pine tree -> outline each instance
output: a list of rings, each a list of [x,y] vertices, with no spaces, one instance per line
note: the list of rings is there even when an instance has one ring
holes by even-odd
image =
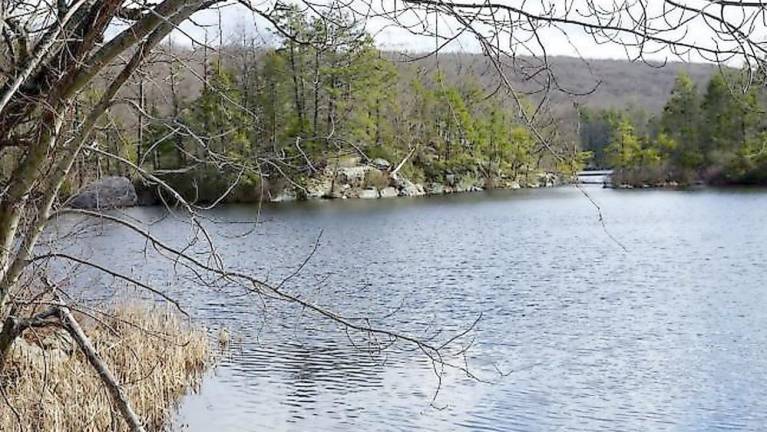
[[[700,147],[700,98],[695,84],[686,72],[682,72],[677,77],[669,99],[663,110],[660,127],[661,132],[677,143],[673,152],[669,155],[673,165],[685,170],[691,169],[696,170],[701,168],[704,162]]]
[[[702,117],[701,128],[703,132],[701,140],[701,150],[708,165],[717,156],[713,153],[733,152],[745,142],[745,130],[741,126],[745,120],[743,111],[740,106],[741,102],[731,90],[723,73],[717,73],[710,79],[701,105]]]
[[[215,66],[200,96],[194,103],[188,117],[188,124],[205,145],[202,156],[208,156],[210,152],[232,158],[251,158],[252,122],[251,116],[242,109],[242,101],[240,92],[231,72],[219,66]],[[188,148],[200,148],[200,142],[190,144]]]

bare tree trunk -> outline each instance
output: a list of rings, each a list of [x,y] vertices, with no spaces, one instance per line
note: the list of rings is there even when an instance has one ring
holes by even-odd
[[[319,137],[318,127],[319,105],[320,74],[319,70],[320,62],[320,51],[315,48],[314,71],[314,86],[313,90],[314,94],[313,119],[313,137]]]
[[[8,273],[14,260],[12,253],[20,221],[23,216],[25,207],[35,183],[44,178],[42,169],[47,159],[48,149],[53,147],[57,139],[62,124],[64,107],[59,104],[54,106],[46,114],[41,125],[39,135],[36,142],[11,176],[14,180],[0,204],[0,318],[5,308],[5,300],[11,288],[15,282],[15,278],[8,278]]]
[[[293,84],[294,84],[294,100],[295,106],[299,120],[299,127],[301,132],[303,132],[303,108],[302,103],[303,93],[300,84],[301,79],[300,78],[296,59],[294,43],[291,41],[289,45],[289,59],[291,67]]]
[[[60,305],[61,318],[64,323],[66,328],[73,338],[78,344],[85,355],[89,362],[96,370],[99,376],[109,392],[115,404],[128,425],[131,432],[145,432],[143,425],[131,406],[130,403],[116,379],[108,367],[103,361],[82,329],[69,310],[65,305]]]
[[[172,102],[173,118],[175,122],[179,122],[180,118],[180,102],[178,94],[178,87],[176,81],[176,77],[177,73],[175,56],[173,52],[174,48],[171,37],[168,42],[169,51],[171,56],[169,66],[169,80]],[[176,133],[174,138],[175,140],[175,148],[177,156],[177,162],[179,167],[183,167],[186,162],[185,150],[183,140],[181,134]]]
[[[142,150],[144,143],[144,116],[143,114],[145,110],[145,96],[144,81],[143,77],[139,77],[138,90],[139,93],[138,98],[138,102],[140,110],[138,110],[137,145],[136,143],[137,164],[141,167],[142,154]]]
[[[374,141],[377,146],[379,146],[382,144],[381,123],[381,101],[379,96],[376,100],[375,111],[375,130]]]
[[[0,331],[0,373],[1,375],[7,363],[11,349],[15,340],[21,332],[21,330],[16,318],[11,315],[4,320],[2,328]],[[2,386],[3,382],[0,382],[0,386]]]
[[[409,153],[405,156],[391,173],[392,178],[393,177],[397,176],[398,173],[408,160],[415,152],[417,149],[417,147],[413,147]]]

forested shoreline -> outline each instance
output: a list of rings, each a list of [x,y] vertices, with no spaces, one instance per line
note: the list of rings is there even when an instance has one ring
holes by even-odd
[[[98,136],[117,154],[168,183],[187,200],[205,202],[247,202],[291,197],[357,197],[336,188],[339,169],[367,165],[381,172],[365,176],[355,189],[402,188],[400,179],[419,186],[425,194],[502,187],[524,187],[550,184],[553,173],[572,173],[582,165],[584,159],[573,144],[573,134],[563,134],[552,114],[520,95],[519,103],[509,93],[482,86],[472,73],[450,78],[438,68],[426,69],[378,50],[360,24],[339,13],[331,19],[320,19],[288,7],[278,18],[287,36],[276,35],[276,42],[266,46],[247,34],[215,53],[205,48],[191,52],[168,43],[165,50],[132,87],[136,94],[127,110],[103,123]],[[73,194],[87,183],[87,178],[131,174],[124,166],[96,153],[82,161],[71,182]],[[546,143],[539,142],[523,117],[536,113],[536,128],[548,138]],[[140,176],[139,195],[151,195],[160,188]],[[192,90],[184,78],[191,75],[203,84]],[[331,190],[311,191],[309,187],[329,181]],[[160,90],[165,97],[151,97]]]
[[[268,39],[244,32],[219,48],[179,46],[170,38],[121,93],[125,101],[100,121],[94,137],[107,151],[81,154],[63,187],[64,196],[74,196],[93,181],[108,175],[132,178],[143,204],[156,204],[178,198],[164,195],[158,181],[165,183],[190,202],[250,202],[316,198],[346,198],[436,194],[488,189],[549,186],[573,180],[573,174],[583,168],[615,168],[614,184],[630,186],[686,185],[701,182],[720,184],[764,184],[762,155],[764,93],[758,76],[745,93],[746,72],[726,69],[711,74],[704,68],[681,69],[664,108],[657,113],[658,96],[648,109],[629,100],[605,107],[609,97],[588,104],[589,84],[575,71],[570,81],[580,83],[581,98],[562,89],[542,101],[531,85],[515,94],[490,85],[483,77],[491,66],[485,62],[464,66],[461,54],[443,54],[443,58],[381,51],[361,25],[340,12],[332,19],[320,18],[288,7],[275,17],[283,31]],[[105,91],[97,84],[78,99],[81,113],[87,111]],[[13,166],[14,153],[3,154],[3,182]],[[710,77],[704,93],[697,84]]]
[[[764,87],[764,77],[750,75],[748,70],[724,69],[712,76],[703,91],[684,73],[679,75],[662,112],[655,114],[637,108],[622,110],[583,110],[580,114],[583,127],[580,132],[582,147],[592,153],[592,166],[614,168],[612,183],[617,186],[682,186],[700,183],[716,185],[767,185],[767,120],[764,116],[767,97]]]

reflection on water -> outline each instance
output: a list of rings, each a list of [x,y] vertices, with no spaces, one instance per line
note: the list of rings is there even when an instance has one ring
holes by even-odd
[[[376,322],[414,333],[437,327],[456,332],[484,313],[469,358],[473,371],[497,379],[494,366],[514,372],[494,384],[482,384],[449,372],[434,407],[429,406],[437,384],[428,361],[403,349],[375,355],[356,349],[339,329],[302,311],[263,303],[219,282],[217,289],[195,289],[183,270],[172,271],[140,241],[117,227],[103,226],[82,252],[117,265],[176,293],[194,315],[214,326],[226,325],[242,340],[205,382],[200,393],[184,399],[176,423],[177,430],[214,431],[569,430],[763,430],[767,422],[767,294],[763,264],[767,255],[767,193],[756,191],[620,191],[588,189],[601,206],[610,232],[630,249],[626,254],[604,234],[592,206],[576,189],[566,187],[549,190],[502,192],[407,200],[305,203],[266,208],[256,229],[240,224],[214,226],[224,258],[236,267],[279,282],[306,258],[322,230],[321,246],[304,271],[284,287],[349,315],[383,316],[400,311]],[[188,234],[190,227],[168,218],[152,225],[151,231],[172,242]],[[233,221],[253,220],[258,212],[250,206],[231,206],[210,215]],[[131,215],[147,220],[157,217],[158,209],[136,209]],[[127,248],[127,255],[110,256],[115,243]],[[88,275],[89,286],[103,286],[97,275]]]

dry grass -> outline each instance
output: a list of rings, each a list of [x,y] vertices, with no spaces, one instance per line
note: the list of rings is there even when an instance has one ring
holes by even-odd
[[[83,328],[104,360],[121,383],[138,415],[144,420],[148,431],[163,430],[181,396],[197,385],[202,374],[211,361],[211,352],[206,332],[188,325],[175,314],[164,308],[121,305],[115,308],[110,317],[98,321],[78,316]],[[16,342],[10,362],[4,373],[0,395],[0,431],[62,432],[67,431],[127,431],[123,421],[114,410],[108,393],[92,368],[79,350],[62,330],[43,332],[39,331],[25,333],[25,340]]]

